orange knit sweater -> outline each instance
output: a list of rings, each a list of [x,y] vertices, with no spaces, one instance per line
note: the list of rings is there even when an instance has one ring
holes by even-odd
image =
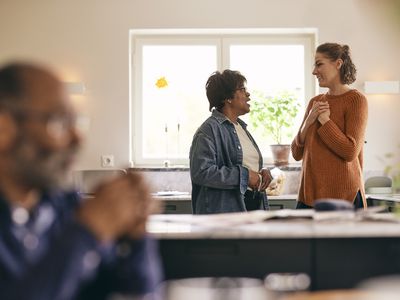
[[[314,101],[328,101],[330,108],[330,120],[323,125],[317,121],[308,129],[304,144],[300,144],[299,139],[300,130],[292,143],[291,148],[294,159],[298,161],[302,159],[302,169],[298,200],[309,206],[314,206],[314,200],[326,198],[342,199],[353,202],[359,190],[362,195],[365,208],[366,206],[363,176],[363,150],[365,130],[367,125],[368,105],[365,96],[356,90],[351,90],[343,94],[335,96],[322,94],[312,98],[306,110],[301,129]]]

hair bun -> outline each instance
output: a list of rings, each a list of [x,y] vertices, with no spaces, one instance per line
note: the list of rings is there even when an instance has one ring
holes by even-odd
[[[350,50],[348,45],[342,45],[342,49],[343,53],[347,54],[348,56],[350,51]]]

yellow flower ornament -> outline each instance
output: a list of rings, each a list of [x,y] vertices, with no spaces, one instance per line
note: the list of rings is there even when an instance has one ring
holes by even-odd
[[[158,79],[157,80],[155,84],[157,87],[158,88],[164,88],[168,86],[168,83],[165,77],[161,77]]]

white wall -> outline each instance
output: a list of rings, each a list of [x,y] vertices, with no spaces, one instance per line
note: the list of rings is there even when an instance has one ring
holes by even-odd
[[[358,68],[358,79],[354,87],[361,89],[365,80],[400,80],[400,0],[249,0],[245,1],[223,0],[117,0],[113,1],[97,0],[37,0],[33,1],[19,0],[0,0],[0,64],[15,58],[35,59],[55,67],[65,79],[83,81],[88,89],[84,97],[76,99],[83,113],[91,118],[91,124],[79,165],[82,168],[100,168],[100,154],[114,154],[117,166],[127,166],[129,162],[129,123],[128,29],[139,28],[230,28],[295,27],[315,27],[319,29],[319,43],[330,41],[350,44],[355,63]],[[388,96],[368,96],[370,112],[366,138],[368,142],[365,148],[365,169],[370,170],[381,170],[384,165],[377,158],[388,152],[398,152],[400,141],[399,127],[400,109],[400,95]]]

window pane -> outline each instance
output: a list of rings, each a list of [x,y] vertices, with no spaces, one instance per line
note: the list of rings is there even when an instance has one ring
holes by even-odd
[[[282,141],[282,143],[290,143],[293,136],[297,131],[302,119],[304,110],[305,85],[304,74],[304,45],[268,45],[264,44],[248,45],[230,45],[229,47],[230,63],[230,69],[238,70],[247,78],[249,91],[251,94],[250,98],[254,100],[262,94],[267,97],[276,95],[284,91],[294,94],[300,104],[300,109],[296,119],[295,124],[292,129],[292,136]],[[269,145],[276,143],[271,135],[266,134],[262,127],[254,128],[249,119],[249,114],[241,117],[248,123],[250,132],[253,134],[264,156],[271,156]]]
[[[143,139],[142,148],[144,158],[157,158],[161,159],[188,158],[190,146],[194,132],[209,114],[208,103],[205,93],[205,83],[210,74],[217,69],[217,51],[215,45],[147,45],[142,48],[142,75]],[[161,79],[159,86],[155,85]]]
[[[130,93],[133,104],[131,123],[132,127],[132,152],[135,165],[160,165],[167,159],[172,165],[181,164],[187,165],[190,147],[193,135],[202,122],[210,115],[205,89],[206,79],[216,70],[222,71],[227,68],[241,71],[248,78],[248,85],[254,109],[257,100],[275,95],[283,90],[293,93],[300,104],[296,122],[291,129],[296,132],[302,118],[306,101],[315,94],[314,87],[315,83],[311,78],[311,62],[314,46],[313,34],[277,34],[266,29],[265,32],[243,32],[239,30],[239,34],[232,34],[231,29],[226,32],[217,29],[204,33],[204,30],[189,32],[185,30],[171,34],[170,30],[153,30],[135,31],[132,35],[132,62],[130,72],[132,81]],[[268,145],[274,143],[270,134],[265,134],[264,126],[253,126],[249,119],[250,114],[246,114],[243,118],[249,125],[249,129],[255,137],[265,158],[265,162],[271,162],[271,154]],[[258,110],[264,111],[263,107]],[[159,81],[160,85],[155,85]]]

